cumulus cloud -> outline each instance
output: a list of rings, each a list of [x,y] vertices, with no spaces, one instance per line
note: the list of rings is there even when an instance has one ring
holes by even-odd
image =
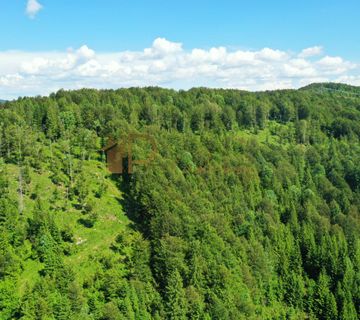
[[[333,67],[337,67],[344,64],[345,63],[342,58],[337,56],[337,57],[326,56],[324,57],[318,61],[318,64],[323,66],[332,68]]]
[[[325,56],[318,61],[317,64],[320,70],[321,70],[323,74],[334,74],[339,75],[347,72],[348,71],[357,67],[357,65],[348,61],[346,61],[342,58],[337,56],[333,57],[329,56]]]
[[[167,40],[164,38],[159,38],[155,39],[151,48],[148,48],[144,50],[145,54],[149,54],[151,55],[156,54],[160,54],[164,55],[178,52],[182,51],[182,44],[180,43],[171,42]]]
[[[78,56],[85,59],[89,59],[94,57],[95,55],[95,51],[89,48],[85,45],[81,46],[76,52]]]
[[[12,98],[22,95],[48,94],[61,88],[68,89],[75,89],[83,87],[102,88],[111,88],[135,86],[159,86],[185,89],[195,86],[202,86],[232,88],[251,90],[257,90],[285,88],[294,88],[318,81],[344,81],[350,83],[359,84],[360,74],[358,65],[341,57],[326,55],[321,47],[306,48],[298,52],[287,52],[273,48],[265,48],[258,50],[232,50],[223,46],[206,49],[196,48],[184,50],[182,43],[169,41],[163,38],[156,38],[150,47],[139,51],[103,52],[97,52],[85,45],[77,49],[69,49],[63,52],[0,52],[0,98]]]
[[[37,0],[28,0],[27,3],[26,9],[26,13],[29,17],[33,19],[36,15],[43,7]]]
[[[285,52],[278,50],[274,50],[269,48],[265,48],[263,49],[257,53],[257,57],[260,59],[267,60],[279,61],[285,59],[286,59],[287,55]]]
[[[316,46],[312,47],[306,48],[301,51],[299,55],[300,58],[307,58],[320,55],[323,53],[323,48],[320,46]]]

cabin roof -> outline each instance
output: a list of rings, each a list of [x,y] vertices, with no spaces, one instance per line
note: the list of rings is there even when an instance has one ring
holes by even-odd
[[[117,145],[118,145],[118,142],[111,141],[101,149],[103,150],[101,151],[106,151],[110,149],[111,149]]]

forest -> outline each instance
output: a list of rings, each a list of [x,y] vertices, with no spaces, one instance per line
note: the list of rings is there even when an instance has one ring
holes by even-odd
[[[21,98],[0,104],[0,319],[44,320],[195,319],[285,319],[331,319],[354,320],[360,317],[360,88],[331,83],[321,83],[294,90],[251,92],[238,90],[199,88],[178,91],[156,87],[109,90],[84,89],[73,91],[61,90],[46,97]],[[133,139],[130,144],[133,170],[122,174],[110,174],[102,148],[114,139],[125,146],[134,135],[151,137],[157,145],[153,149],[148,139]]]

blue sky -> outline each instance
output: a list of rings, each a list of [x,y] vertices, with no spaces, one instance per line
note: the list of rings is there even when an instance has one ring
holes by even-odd
[[[317,60],[329,57],[347,65],[338,66],[338,72],[329,72],[329,68],[323,72],[317,68],[311,79],[338,80],[358,84],[359,79],[357,66],[359,62],[360,43],[359,39],[360,23],[358,17],[360,10],[360,1],[350,0],[312,0],[293,1],[277,0],[273,1],[257,0],[248,1],[222,0],[192,0],[131,0],[0,0],[0,56],[3,60],[3,67],[0,60],[0,96],[13,96],[25,94],[46,94],[61,87],[74,88],[84,85],[96,87],[156,84],[171,87],[188,87],[194,85],[222,86],[255,89],[267,88],[265,79],[256,80],[259,76],[259,71],[248,84],[230,80],[226,82],[230,74],[213,74],[208,77],[206,72],[201,72],[196,81],[190,82],[178,76],[178,70],[174,69],[172,74],[157,80],[151,73],[148,82],[137,81],[136,74],[127,82],[118,81],[122,74],[113,75],[113,81],[99,83],[90,77],[91,72],[81,74],[73,72],[63,81],[55,81],[63,70],[48,69],[70,52],[68,48],[73,48],[74,55],[84,46],[95,53],[77,60],[72,68],[78,68],[91,60],[96,60],[105,70],[105,54],[111,55],[114,63],[124,62],[119,54],[124,52],[141,53],[146,48],[151,48],[156,39],[165,39],[170,43],[182,43],[181,50],[190,54],[195,48],[210,52],[211,48],[226,47],[227,53],[246,52],[258,53],[265,48],[288,53],[288,59],[297,59],[304,49],[316,47],[322,48]],[[276,76],[278,87],[294,87],[311,80],[306,77],[299,80],[299,71],[293,81],[289,82],[294,73],[289,72],[284,77]],[[27,73],[22,64],[35,63],[37,59],[47,60],[47,72],[33,69]],[[209,58],[204,70],[219,68],[228,57],[224,55],[216,59]],[[37,90],[36,85],[20,86],[18,92],[9,84],[29,80],[29,74],[39,82]],[[154,56],[150,63],[164,63],[175,56],[175,51],[163,53],[162,61]],[[40,91],[40,81],[47,77],[52,85]],[[17,61],[6,55],[9,51],[18,51]],[[268,63],[263,65],[265,74],[269,67],[275,68],[280,66]],[[307,56],[306,62],[314,64],[313,56]],[[227,69],[243,67],[232,63]],[[304,63],[298,61],[296,65],[306,67]],[[269,84],[275,80],[269,76]],[[176,56],[179,62],[179,51]],[[223,81],[216,77],[222,77]]]

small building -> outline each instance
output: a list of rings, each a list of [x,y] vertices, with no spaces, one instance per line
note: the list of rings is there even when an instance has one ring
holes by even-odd
[[[108,168],[111,173],[116,174],[121,174],[124,172],[124,168],[123,161],[124,151],[122,147],[119,142],[114,142],[112,141],[101,150],[106,153],[106,159]]]
[[[123,138],[121,142],[119,141],[110,140],[110,141],[102,150],[106,155],[107,165],[110,172],[114,174],[133,174],[133,165],[141,165],[145,166],[154,160],[155,155],[157,151],[157,147],[155,141],[153,137],[147,134],[131,133],[125,138]],[[151,151],[146,159],[139,159],[135,160],[133,159],[132,146],[135,141],[141,139],[147,142],[151,146]]]

